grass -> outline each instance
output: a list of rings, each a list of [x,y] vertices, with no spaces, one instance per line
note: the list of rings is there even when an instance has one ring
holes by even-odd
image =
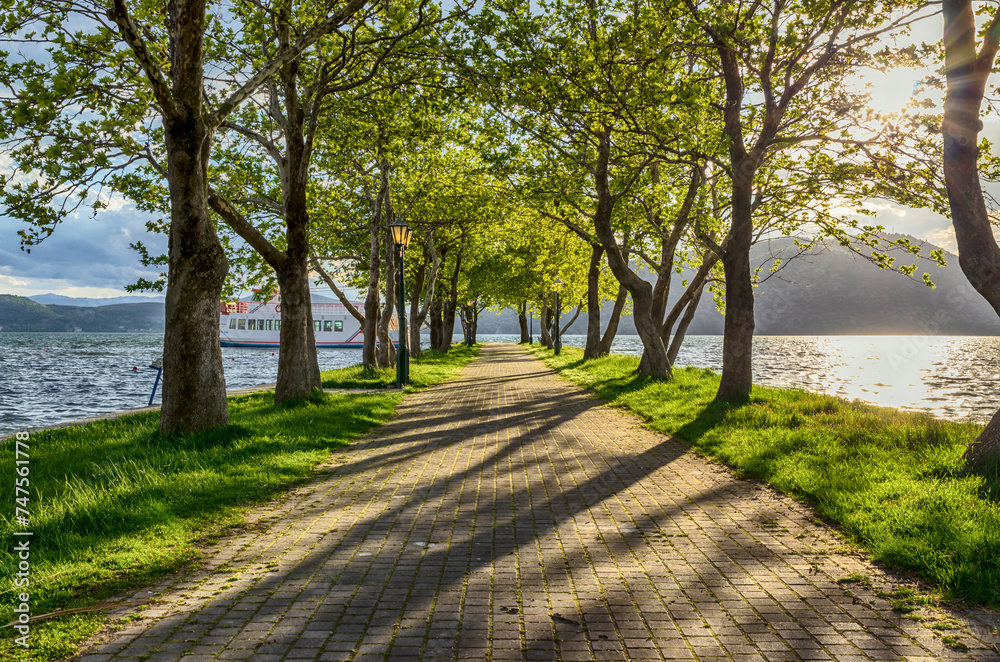
[[[653,381],[634,374],[639,358],[616,355],[585,362],[580,349],[564,347],[559,358],[543,348],[532,350],[569,379],[644,417],[651,428],[673,435],[701,453],[734,468],[739,476],[761,479],[782,492],[812,504],[823,517],[835,523],[872,558],[895,568],[913,571],[939,587],[945,599],[963,598],[981,605],[1000,607],[1000,481],[995,474],[965,475],[960,458],[966,446],[982,428],[975,424],[942,421],[925,414],[903,412],[796,390],[755,387],[749,402],[733,405],[713,400],[720,378],[710,370],[686,368],[676,370],[672,382]]]
[[[18,560],[12,552],[15,536],[13,489],[15,462],[14,441],[0,444],[0,478],[6,498],[0,504],[0,626],[13,620],[16,595],[29,591],[32,616],[99,603],[128,589],[148,585],[163,576],[199,561],[204,543],[242,528],[246,507],[278,496],[291,486],[309,477],[315,467],[357,436],[386,421],[402,396],[396,389],[377,393],[316,393],[303,400],[275,406],[272,391],[229,398],[231,425],[192,436],[160,436],[157,413],[133,415],[87,425],[34,432],[29,438],[30,522],[30,587],[14,586]],[[15,645],[13,627],[0,632],[0,660],[55,660],[75,653],[79,642],[99,629],[106,619],[102,613],[92,612],[32,623],[29,649]],[[411,362],[411,391],[451,377],[476,354],[477,349],[461,347],[447,354],[427,353],[422,360]],[[350,368],[323,373],[325,387],[355,386],[360,371]],[[366,379],[365,385],[376,386],[395,382],[389,371]]]

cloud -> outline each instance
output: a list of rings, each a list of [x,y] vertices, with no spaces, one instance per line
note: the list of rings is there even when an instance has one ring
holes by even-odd
[[[957,253],[957,243],[953,227],[951,225],[938,229],[928,233],[924,238],[931,243],[944,249],[952,253]]]
[[[139,262],[137,253],[128,246],[137,239],[147,245],[154,254],[166,252],[166,236],[148,233],[145,226],[146,217],[129,206],[118,195],[109,199],[111,207],[98,213],[96,217],[89,213],[81,213],[78,218],[68,219],[56,228],[54,233],[37,246],[32,246],[30,254],[20,249],[20,239],[16,233],[23,225],[20,220],[0,217],[0,273],[21,283],[0,280],[0,289],[12,293],[15,286],[30,294],[51,292],[71,296],[82,287],[91,293],[83,296],[111,296],[124,293],[124,286],[133,283],[140,278],[155,279],[159,269],[143,267]]]

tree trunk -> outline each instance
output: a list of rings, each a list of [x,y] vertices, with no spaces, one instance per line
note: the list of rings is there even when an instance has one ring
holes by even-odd
[[[741,184],[733,183],[733,212],[728,244],[721,258],[725,274],[726,297],[723,346],[723,365],[720,385],[716,397],[723,400],[738,400],[748,398],[752,389],[752,346],[755,323],[754,318],[754,294],[751,277],[751,268],[749,252],[752,243],[751,190],[751,180],[745,180]]]
[[[413,284],[413,295],[410,301],[410,308],[409,317],[410,323],[408,331],[409,341],[408,349],[411,358],[419,359],[422,355],[422,351],[420,345],[420,326],[422,322],[419,309],[420,303],[419,298],[419,294],[423,292],[427,272],[426,249],[424,259],[421,263],[416,273]]]
[[[443,323],[442,302],[440,297],[440,293],[436,291],[429,310],[430,320],[430,349],[438,352],[441,342],[441,337],[443,334]]]
[[[285,270],[277,275],[281,294],[281,322],[277,380],[275,390],[275,402],[280,403],[290,399],[304,397],[322,386],[318,362],[307,267],[306,262],[289,259]]]
[[[566,324],[562,325],[559,334],[561,338],[565,336],[570,328],[576,321],[579,317],[582,310],[582,303],[576,307],[573,315]],[[566,311],[560,311],[561,316]],[[560,301],[560,306],[562,303]]]
[[[604,356],[610,354],[612,345],[617,333],[622,313],[626,304],[628,293],[627,289],[623,286],[619,284],[619,288],[612,312],[600,344],[600,356]]]
[[[541,308],[539,316],[540,334],[540,344],[547,349],[553,349],[553,341],[550,332],[551,318],[551,311],[548,305],[548,296],[543,296],[541,300]]]
[[[607,254],[609,266],[617,280],[628,289],[633,301],[633,315],[637,331],[642,341],[648,361],[640,373],[658,379],[669,379],[671,373],[666,351],[659,333],[659,323],[652,318],[653,302],[653,287],[632,271],[617,244],[611,226],[611,218],[617,198],[611,194],[608,182],[608,167],[611,146],[610,129],[599,135],[598,159],[595,175],[595,187],[598,199],[594,217],[595,231]]]
[[[593,244],[590,266],[588,273],[588,318],[587,335],[584,353],[584,359],[592,359],[601,356],[601,313],[599,283],[600,277],[600,264],[605,249],[599,244]]]
[[[957,242],[960,267],[973,288],[1000,314],[1000,248],[995,240],[983,196],[977,163],[979,136],[983,126],[980,116],[985,89],[996,58],[996,48],[984,43],[982,52],[977,54],[975,14],[970,0],[945,0],[943,4],[946,78],[947,84],[943,126],[944,148],[944,175]],[[1000,458],[1000,412],[997,412],[979,436],[967,448],[963,457],[970,465]]]
[[[518,318],[520,329],[520,344],[526,344],[530,342],[530,335],[527,314],[527,301],[521,303],[518,309]]]
[[[681,346],[686,335],[687,330],[694,318],[703,292],[703,286],[695,294],[693,298],[687,305],[684,315],[679,323],[669,347],[668,352],[668,358],[672,366],[674,365]]]
[[[463,337],[463,344],[467,345],[471,344],[471,320],[469,306],[460,306],[459,311],[459,320],[461,325]]]
[[[230,266],[209,216],[207,174],[212,133],[202,118],[200,93],[187,109],[186,118],[164,117],[171,218],[168,253],[169,273],[165,302],[166,321],[163,351],[164,366],[160,430],[164,433],[188,433],[228,424],[228,410],[220,342],[219,319],[221,291]]]
[[[447,352],[450,350],[453,340],[456,311],[458,303],[458,283],[462,259],[462,250],[459,250],[456,259],[454,271],[450,279],[450,287],[447,299],[443,302],[442,319],[443,326],[441,332],[440,343],[437,349],[442,352]]]
[[[287,157],[280,168],[283,193],[283,210],[286,229],[286,248],[281,265],[275,264],[282,299],[279,359],[274,402],[280,403],[293,398],[301,398],[322,387],[318,361],[309,287],[309,216],[307,200],[307,190],[309,183],[308,168],[304,165],[308,159],[304,133],[305,115],[298,97],[297,81],[299,60],[295,59],[284,65],[281,74],[284,85],[286,112],[285,140]],[[287,42],[287,34],[281,40]]]
[[[371,206],[369,269],[369,279],[365,302],[363,333],[362,365],[365,372],[377,371],[379,367],[377,348],[380,296],[381,260],[381,244],[383,228],[382,218],[384,201],[389,189],[388,172],[388,164],[383,161],[379,163],[380,177],[380,189]]]
[[[386,273],[385,298],[380,320],[378,326],[379,347],[378,352],[378,359],[380,367],[386,367],[394,365],[393,339],[390,333],[390,325],[394,308],[396,304],[396,258],[394,254],[394,248],[386,230],[385,242],[386,248]]]
[[[472,306],[471,327],[471,344],[477,344],[477,337],[478,321],[479,311],[478,306]]]

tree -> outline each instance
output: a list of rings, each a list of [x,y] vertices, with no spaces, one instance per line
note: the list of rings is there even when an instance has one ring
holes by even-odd
[[[982,43],[977,43],[976,15],[971,0],[943,0],[946,94],[942,130],[944,146],[944,176],[958,247],[960,266],[974,288],[1000,316],[1000,249],[995,238],[990,214],[987,210],[980,179],[979,164],[989,145],[978,138],[983,126],[980,116],[989,76],[992,72],[1000,45],[1000,9],[992,11],[982,33]],[[1000,411],[998,411],[973,443],[967,448],[963,458],[972,465],[1000,459]]]
[[[2,139],[19,143],[14,158],[23,171],[42,172],[41,181],[27,185],[8,179],[3,182],[7,208],[35,225],[41,233],[21,235],[26,240],[40,239],[66,216],[67,207],[57,202],[73,191],[85,194],[93,184],[124,170],[147,153],[149,144],[131,138],[138,121],[160,125],[149,133],[162,136],[170,210],[163,389],[160,429],[164,432],[193,432],[229,423],[218,326],[221,293],[229,266],[209,213],[209,162],[214,134],[223,122],[267,80],[294,62],[324,34],[347,22],[367,1],[353,0],[321,7],[323,18],[305,26],[295,39],[264,49],[259,65],[225,80],[205,80],[206,29],[225,34],[223,26],[207,14],[205,0],[177,0],[167,3],[165,22],[160,7],[139,6],[137,15],[131,14],[125,0],[114,0],[110,8],[90,1],[71,5],[40,0],[9,6],[3,34],[8,41],[24,41],[45,46],[56,70],[31,59],[6,68],[5,75],[16,87],[39,95],[5,99],[13,119],[4,129]],[[89,155],[96,167],[62,161],[80,161]],[[121,45],[131,54],[131,63],[121,57]],[[278,13],[278,23],[289,20],[287,14]]]
[[[771,3],[719,4],[700,0],[685,0],[683,12],[673,4],[660,6],[663,14],[682,26],[693,56],[707,76],[719,76],[721,95],[706,106],[716,109],[725,140],[726,155],[714,161],[725,170],[730,184],[731,218],[726,240],[718,254],[725,273],[725,327],[723,347],[723,373],[717,397],[724,399],[746,398],[752,390],[752,343],[754,328],[753,281],[749,255],[755,232],[754,217],[760,200],[762,168],[783,151],[814,152],[844,145],[874,153],[888,142],[881,136],[859,135],[856,117],[865,106],[866,96],[851,93],[846,78],[877,60],[877,39],[918,19],[923,3],[906,1],[874,4],[858,1],[827,3],[803,3],[775,0]],[[854,186],[871,194],[872,179],[890,180],[906,171],[897,167],[896,158],[882,156],[885,160],[867,172],[856,171],[842,180],[839,194]],[[700,113],[706,107],[704,95],[689,98]]]
[[[214,211],[273,268],[281,294],[281,341],[275,397],[276,402],[303,397],[321,385],[315,340],[310,291],[310,215],[308,195],[315,169],[310,166],[316,141],[328,138],[319,132],[325,115],[342,110],[342,96],[373,82],[388,57],[402,58],[400,51],[414,47],[413,40],[426,50],[432,45],[412,38],[437,20],[436,14],[427,15],[427,0],[423,0],[415,7],[392,4],[383,11],[357,15],[347,29],[331,31],[300,57],[286,64],[263,86],[266,93],[221,125],[227,140],[216,151],[216,176],[225,179],[225,191],[221,184],[210,191],[209,201]],[[279,12],[263,15],[265,23],[243,37],[240,52],[253,54],[261,48],[261,33],[279,48],[287,48],[294,28]],[[285,229],[281,236],[268,239],[249,218],[261,214],[277,214]],[[392,75],[377,79],[380,85],[401,85]],[[267,35],[267,22],[279,25],[277,32]],[[379,327],[383,351],[388,349],[383,327]],[[383,200],[391,217],[391,205],[387,194]],[[250,58],[239,64],[253,66],[255,58]],[[393,283],[391,276],[386,280],[390,290]],[[270,159],[270,169],[261,165]]]
[[[659,56],[664,25],[650,24],[649,12],[634,12],[626,3],[540,3],[536,12],[518,2],[493,4],[470,23],[469,37],[477,67],[460,64],[464,72],[480,81],[485,99],[517,129],[512,144],[534,143],[539,153],[531,157],[557,173],[566,173],[571,181],[586,174],[592,208],[584,213],[593,223],[593,245],[599,244],[616,279],[632,294],[634,320],[648,358],[643,367],[643,373],[662,379],[671,374],[667,354],[652,314],[654,300],[653,287],[631,268],[626,252],[619,243],[614,222],[618,203],[626,197],[652,161],[643,143],[625,129],[624,115],[639,113],[662,117],[666,108],[662,100],[673,96],[675,62]],[[569,201],[578,200],[578,188],[567,189]],[[543,320],[543,341],[548,337]]]

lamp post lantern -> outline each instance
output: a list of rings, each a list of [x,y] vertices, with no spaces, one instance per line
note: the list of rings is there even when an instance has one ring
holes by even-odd
[[[554,352],[555,356],[560,354],[562,345],[561,340],[560,324],[561,304],[561,298],[560,293],[563,282],[557,277],[553,284],[555,291],[555,329]]]
[[[413,230],[400,218],[389,226],[390,231],[396,250],[398,276],[397,280],[398,294],[398,326],[399,336],[397,352],[397,375],[396,384],[397,388],[401,388],[403,384],[409,382],[409,355],[406,344],[406,330],[404,284],[404,254],[412,236]]]

